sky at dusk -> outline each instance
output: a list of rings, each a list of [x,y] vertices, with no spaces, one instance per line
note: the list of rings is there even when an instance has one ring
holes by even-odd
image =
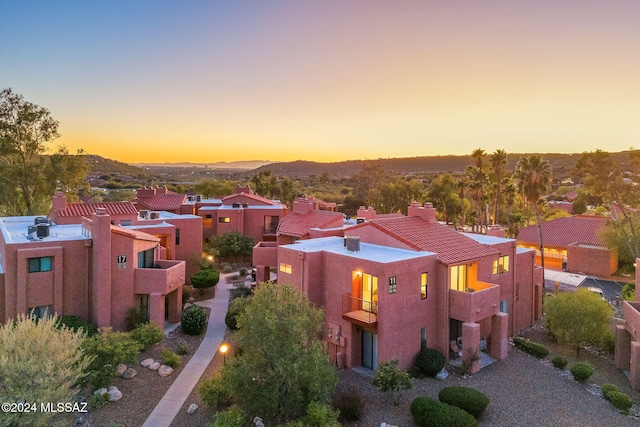
[[[234,1],[35,1],[25,0],[0,2],[0,88],[9,87],[32,102],[47,108],[60,124],[61,137],[52,143],[127,162],[210,162],[258,159],[330,161],[470,153],[478,146],[488,152],[501,148],[511,153],[544,152],[618,151],[640,147],[640,2],[636,0],[372,1],[302,0]]]

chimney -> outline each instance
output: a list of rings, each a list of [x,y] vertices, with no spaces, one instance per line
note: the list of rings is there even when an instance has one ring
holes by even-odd
[[[92,322],[99,327],[111,326],[111,296],[112,276],[111,266],[112,262],[111,245],[111,217],[105,208],[97,208],[92,218],[91,234],[93,242],[92,255],[92,281],[91,286],[92,304]]]
[[[375,219],[376,215],[376,212],[374,208],[370,206],[369,206],[366,210],[364,206],[360,206],[360,207],[357,211],[357,216],[358,218],[362,218],[365,220],[370,220]]]
[[[52,211],[57,212],[58,210],[62,210],[66,209],[67,205],[67,201],[65,196],[64,193],[60,192],[56,192],[52,200]]]
[[[313,210],[313,203],[304,199],[297,199],[299,200],[294,200],[292,210],[293,213],[300,213],[305,214]]]
[[[421,218],[430,223],[436,223],[436,210],[433,206],[433,204],[429,202],[425,203],[424,207],[421,206],[416,202],[414,200],[408,208],[408,216],[417,216]]]

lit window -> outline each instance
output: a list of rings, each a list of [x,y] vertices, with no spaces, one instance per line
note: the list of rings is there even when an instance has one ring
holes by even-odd
[[[41,257],[37,258],[28,258],[28,272],[31,273],[52,271],[52,257]]]
[[[510,256],[506,255],[505,256],[501,256],[498,260],[494,260],[493,263],[493,274],[498,274],[505,273],[509,271],[509,257]]]
[[[218,219],[219,223],[230,223],[230,217],[219,217]]]
[[[428,274],[426,272],[421,274],[421,288],[420,286],[421,292],[421,299],[426,299],[427,297]]]
[[[393,276],[389,278],[389,283],[388,292],[389,294],[393,294],[396,293],[397,289],[396,276]]]
[[[292,266],[289,264],[284,263],[280,263],[280,269],[279,267],[280,272],[282,272],[290,274],[292,273]]]
[[[466,291],[467,275],[467,265],[458,265],[450,267],[450,288],[455,290],[462,291]]]

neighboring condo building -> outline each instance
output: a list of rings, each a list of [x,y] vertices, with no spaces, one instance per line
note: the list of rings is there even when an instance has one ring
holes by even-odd
[[[365,220],[356,225],[344,229],[344,237],[327,237],[313,238],[277,247],[278,283],[291,284],[307,295],[312,303],[325,309],[326,330],[324,335],[331,358],[338,366],[376,368],[378,361],[398,359],[400,369],[410,369],[421,347],[436,348],[448,357],[460,355],[474,373],[480,368],[476,355],[482,350],[497,360],[507,356],[508,337],[533,324],[541,315],[542,270],[535,267],[533,250],[518,248],[514,239],[458,232],[436,221],[435,210],[429,203],[422,207],[415,203],[409,208],[407,217],[401,216]]]

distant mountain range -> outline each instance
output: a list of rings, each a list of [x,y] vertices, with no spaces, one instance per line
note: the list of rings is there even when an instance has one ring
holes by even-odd
[[[159,163],[137,163],[132,165],[139,167],[176,167],[180,168],[191,167],[203,167],[215,169],[239,169],[250,170],[258,168],[264,165],[273,163],[272,161],[266,160],[250,160],[248,161],[220,162],[210,163],[195,163],[187,162],[173,163],[169,162]]]

